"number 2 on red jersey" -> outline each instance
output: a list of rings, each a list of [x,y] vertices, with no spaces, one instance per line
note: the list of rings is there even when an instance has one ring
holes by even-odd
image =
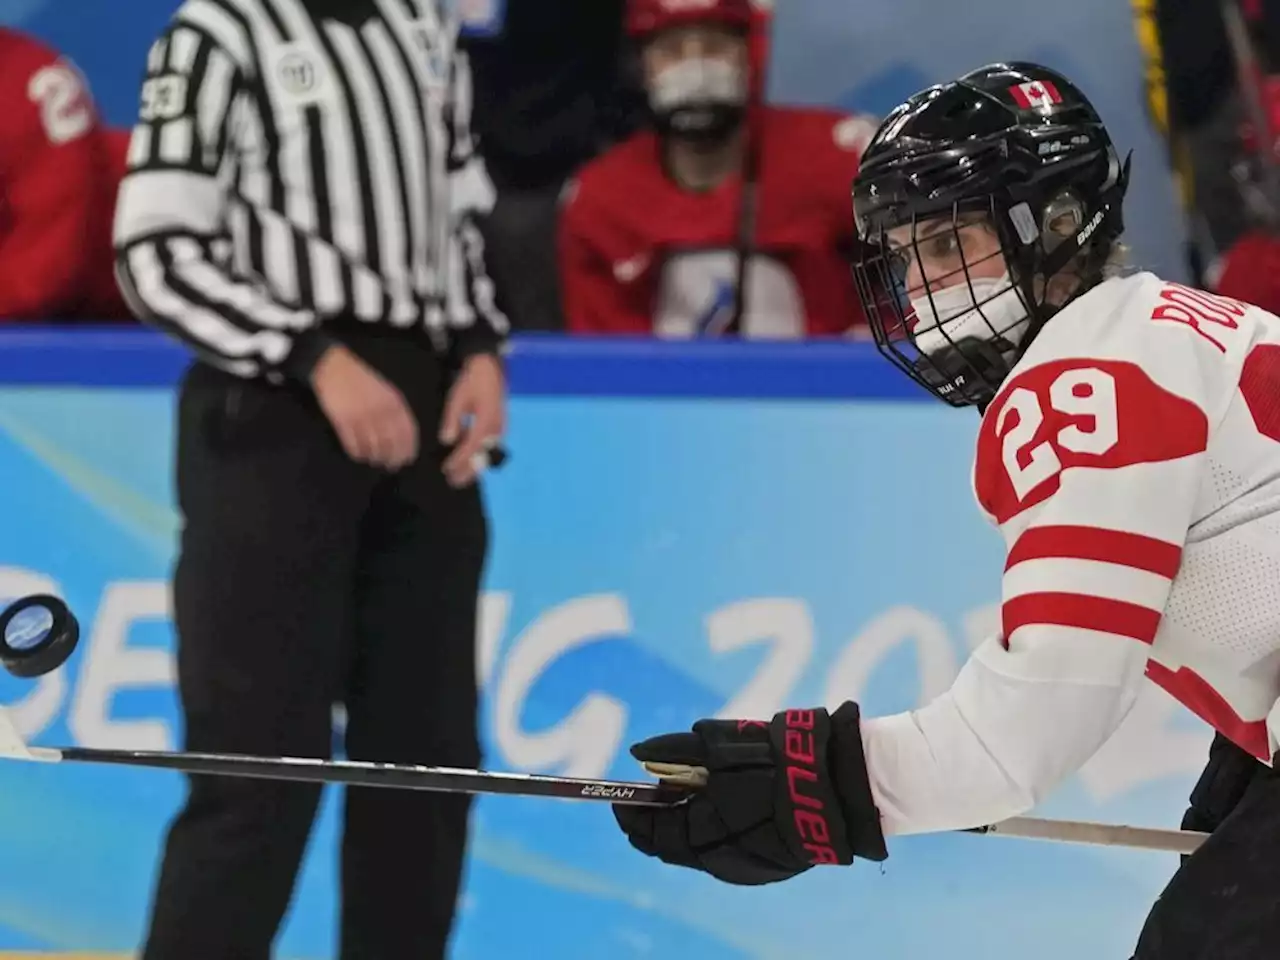
[[[1208,424],[1204,412],[1190,401],[1163,389],[1137,364],[1112,360],[1066,359],[1038,365],[1018,374],[1002,391],[984,417],[979,436],[974,481],[980,503],[1000,524],[1055,495],[1064,472],[1074,468],[1114,469],[1135,464],[1168,461],[1201,452],[1207,446]]]

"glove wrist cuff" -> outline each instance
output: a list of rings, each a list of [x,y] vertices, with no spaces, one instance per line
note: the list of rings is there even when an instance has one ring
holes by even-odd
[[[856,703],[846,702],[830,718],[831,732],[827,758],[846,827],[849,844],[855,857],[875,861],[887,860],[888,853],[880,822],[880,816],[871,790],[860,729],[860,712]]]

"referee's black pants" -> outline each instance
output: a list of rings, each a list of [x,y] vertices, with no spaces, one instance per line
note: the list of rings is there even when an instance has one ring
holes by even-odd
[[[178,681],[187,750],[324,758],[331,755],[333,703],[344,703],[348,716],[344,746],[351,759],[473,767],[479,765],[474,643],[478,590],[486,549],[486,524],[477,488],[452,489],[443,480],[437,435],[445,384],[430,348],[389,339],[351,344],[404,392],[418,418],[423,451],[417,463],[394,477],[350,461],[307,391],[241,381],[198,363],[184,380],[179,407],[177,485],[184,524],[174,586]],[[191,777],[187,802],[169,828],[143,960],[265,960],[288,906],[321,793],[317,786],[243,779]],[[468,829],[469,799],[465,796],[351,787],[345,795],[341,868],[341,960],[433,960],[444,957],[455,911]]]

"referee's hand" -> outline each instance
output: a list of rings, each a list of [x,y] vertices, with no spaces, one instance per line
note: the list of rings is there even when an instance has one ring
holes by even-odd
[[[353,460],[394,472],[413,462],[419,453],[418,425],[405,399],[398,389],[342,344],[327,349],[314,368],[311,379],[315,395],[347,454]]]
[[[440,427],[439,438],[442,444],[451,449],[443,465],[443,471],[450,485],[460,488],[472,483],[483,468],[484,454],[500,440],[505,430],[506,385],[501,363],[496,357],[486,354],[477,354],[467,359],[448,396]]]

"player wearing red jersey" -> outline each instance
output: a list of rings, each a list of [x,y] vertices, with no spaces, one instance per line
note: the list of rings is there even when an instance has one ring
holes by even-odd
[[[128,138],[103,127],[82,77],[73,65],[37,40],[10,29],[0,28],[0,320],[118,319],[130,316],[114,281],[111,233],[115,199],[124,164]]]
[[[766,721],[699,721],[691,733],[666,734],[632,747],[640,760],[708,767],[708,787],[679,808],[614,808],[620,823],[641,851],[739,884],[782,880],[820,864],[886,858],[885,836],[975,827],[1027,811],[1084,764],[1120,725],[1145,677],[1161,686],[1219,732],[1211,761],[1193,795],[1187,823],[1213,834],[1183,865],[1155,906],[1139,939],[1136,960],[1260,960],[1274,956],[1280,939],[1280,777],[1273,772],[1280,724],[1280,319],[1248,305],[1121,269],[1122,206],[1128,176],[1096,111],[1068,79],[1034,64],[996,64],[916,95],[889,115],[867,149],[853,195],[860,235],[870,248],[857,265],[864,305],[880,350],[925,388],[954,406],[976,405],[983,413],[973,473],[977,499],[1006,541],[1001,630],[976,650],[949,691],[920,709],[893,716],[860,719],[857,705],[785,711]]]
[[[861,323],[848,263],[854,240],[847,199],[860,151],[875,128],[867,119],[821,110],[751,106],[764,65],[764,20],[749,0],[630,0],[628,31],[640,44],[654,128],[639,133],[586,166],[567,189],[562,206],[560,242],[561,281],[566,321],[570,331],[686,337],[738,332],[748,336],[786,338],[840,334]],[[748,255],[742,307],[738,309],[739,258]]]

